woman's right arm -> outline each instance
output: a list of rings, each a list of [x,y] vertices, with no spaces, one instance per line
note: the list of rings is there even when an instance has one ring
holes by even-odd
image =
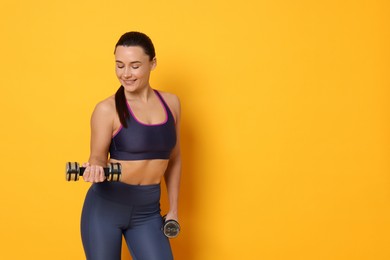
[[[114,104],[112,100],[108,99],[97,104],[93,112],[91,119],[91,132],[90,153],[89,162],[85,165],[86,169],[83,175],[84,180],[88,182],[101,182],[105,180],[104,172],[103,167],[106,167],[108,158],[108,153],[110,142],[111,142],[113,125],[115,113],[116,113]]]

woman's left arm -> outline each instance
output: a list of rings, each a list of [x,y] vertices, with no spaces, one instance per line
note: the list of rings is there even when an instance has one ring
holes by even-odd
[[[171,154],[168,166],[164,176],[168,194],[169,204],[169,210],[166,217],[167,220],[172,219],[178,221],[178,203],[180,183],[182,163],[181,159],[180,142],[180,117],[181,111],[180,102],[177,96],[175,96],[171,99],[172,101],[170,103],[173,114],[174,113],[176,121],[176,135],[177,137],[176,144]]]

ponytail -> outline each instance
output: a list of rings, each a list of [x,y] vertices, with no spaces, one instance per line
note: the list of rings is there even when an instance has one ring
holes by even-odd
[[[115,100],[116,110],[119,117],[120,123],[121,123],[123,127],[127,128],[127,126],[128,126],[126,121],[130,116],[124,91],[124,87],[122,85],[117,91],[115,94]]]

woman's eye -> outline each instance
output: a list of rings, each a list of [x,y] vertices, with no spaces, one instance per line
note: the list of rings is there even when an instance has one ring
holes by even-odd
[[[124,68],[124,66],[116,66],[120,69]]]
[[[132,66],[133,69],[138,69],[140,67],[138,66]]]

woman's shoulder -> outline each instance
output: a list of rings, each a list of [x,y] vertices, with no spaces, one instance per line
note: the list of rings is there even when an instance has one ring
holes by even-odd
[[[180,110],[181,110],[180,106],[180,101],[178,96],[172,93],[162,91],[158,90],[164,100],[167,104],[168,106],[174,114],[175,118],[181,117],[180,116]]]
[[[178,96],[172,93],[167,92],[159,90],[158,91],[166,102],[169,104],[167,105],[173,105],[175,106],[180,105],[180,101]]]
[[[111,96],[97,103],[95,107],[95,111],[93,112],[97,112],[100,114],[105,114],[116,113],[115,102],[115,97],[113,96]]]

